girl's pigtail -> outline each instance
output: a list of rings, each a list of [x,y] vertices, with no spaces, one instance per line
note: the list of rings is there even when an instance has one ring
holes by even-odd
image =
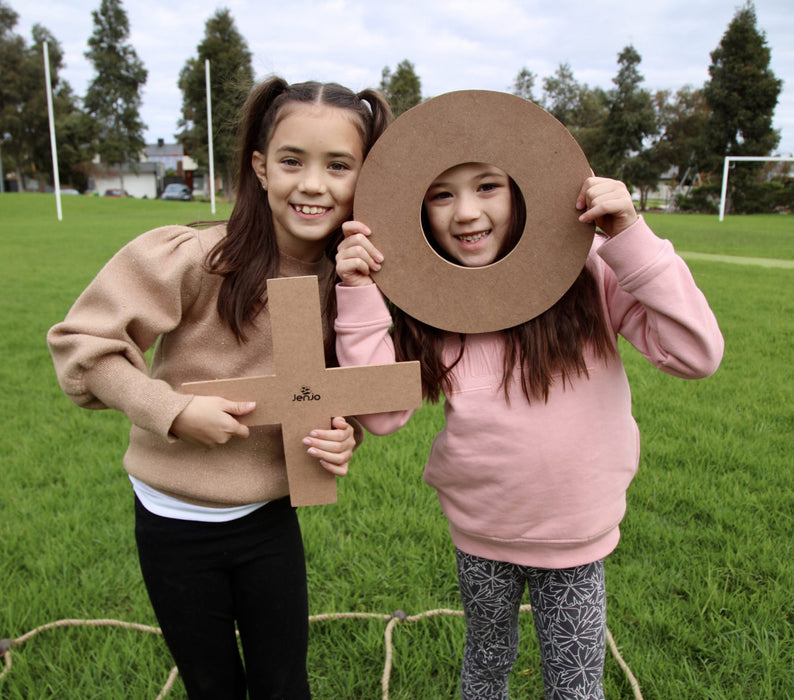
[[[242,116],[238,136],[238,185],[252,179],[258,184],[258,180],[251,167],[251,154],[256,150],[261,150],[264,146],[263,141],[269,129],[271,119],[264,120],[277,98],[288,90],[289,86],[286,81],[278,77],[274,77],[254,87],[241,110]]]
[[[367,152],[385,130],[393,119],[393,112],[387,100],[379,91],[369,88],[358,93],[357,97],[368,105],[372,115],[366,148]]]

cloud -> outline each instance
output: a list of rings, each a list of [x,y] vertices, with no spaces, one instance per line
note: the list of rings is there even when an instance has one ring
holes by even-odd
[[[617,56],[623,47],[632,43],[643,58],[640,67],[646,89],[677,89],[687,84],[699,87],[708,79],[709,54],[718,44],[739,4],[716,0],[657,0],[651,4],[627,0],[600,0],[595,4],[575,0],[401,0],[291,0],[232,0],[224,2],[252,51],[254,72],[260,78],[275,72],[291,82],[310,79],[339,82],[357,90],[378,85],[384,65],[393,68],[404,58],[414,63],[426,96],[464,88],[507,90],[524,65],[537,75],[536,94],[540,94],[543,78],[553,74],[560,63],[568,62],[578,82],[609,89],[617,69]],[[182,100],[177,85],[178,73],[203,38],[206,21],[218,10],[217,0],[128,0],[124,5],[130,21],[132,43],[149,72],[142,115],[153,137],[174,134]],[[63,43],[67,68],[63,76],[80,95],[93,76],[93,67],[82,57],[93,29],[91,11],[99,7],[99,0],[42,0],[22,6],[20,0],[10,0],[21,17],[16,31],[28,37],[33,21],[42,23]],[[765,31],[772,51],[771,68],[785,82],[774,124],[784,132],[783,151],[794,152],[794,17],[789,0],[755,0],[759,28]]]

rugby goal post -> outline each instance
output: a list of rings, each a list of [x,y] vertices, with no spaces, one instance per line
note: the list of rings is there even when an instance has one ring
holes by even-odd
[[[719,221],[723,222],[725,212],[727,189],[730,161],[757,161],[794,162],[794,157],[766,157],[744,156],[725,156],[724,163],[721,192],[719,215]]]

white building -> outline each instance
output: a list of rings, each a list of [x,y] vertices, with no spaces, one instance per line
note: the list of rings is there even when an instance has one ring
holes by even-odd
[[[91,189],[101,196],[109,189],[118,189],[122,187],[122,174],[123,176],[123,189],[132,197],[141,198],[156,199],[161,191],[164,169],[162,163],[154,162],[141,162],[134,168],[128,165],[123,166],[120,173],[119,168],[107,168],[98,163],[94,166],[89,180]]]

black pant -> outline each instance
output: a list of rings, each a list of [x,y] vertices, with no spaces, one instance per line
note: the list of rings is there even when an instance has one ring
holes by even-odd
[[[136,535],[141,571],[156,615],[191,700],[243,699],[248,691],[251,700],[303,700],[310,697],[306,666],[308,638],[308,606],[304,552],[297,515],[288,498],[275,501],[240,519],[215,524],[166,518],[149,513],[136,498]],[[236,622],[246,666],[244,670],[235,633]]]

